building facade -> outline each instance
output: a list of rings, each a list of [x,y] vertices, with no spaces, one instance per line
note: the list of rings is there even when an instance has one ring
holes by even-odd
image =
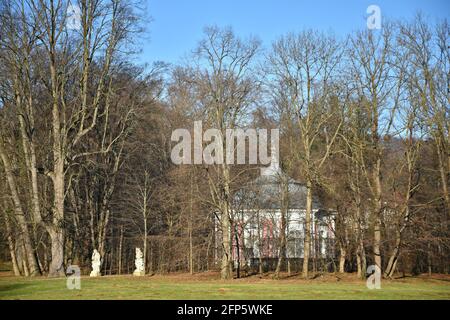
[[[305,222],[306,206],[306,188],[303,184],[288,177],[281,170],[276,159],[272,159],[271,165],[266,168],[262,168],[260,176],[237,192],[234,199],[232,215],[232,227],[229,231],[232,241],[232,253],[235,266],[257,267],[261,262],[267,270],[273,268],[280,255],[280,232],[282,212],[286,212],[286,256],[288,263],[294,263],[300,265],[304,255]],[[332,261],[335,255],[335,248],[334,244],[335,236],[335,229],[334,213],[329,210],[325,210],[317,199],[313,198],[311,232],[311,259],[319,264]],[[221,235],[220,224],[216,222],[216,258],[220,261],[221,253]]]

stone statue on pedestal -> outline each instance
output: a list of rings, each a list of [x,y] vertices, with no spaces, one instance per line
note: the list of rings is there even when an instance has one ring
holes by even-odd
[[[141,276],[145,275],[144,265],[143,256],[142,252],[140,248],[136,248],[135,266],[136,268],[133,273],[134,276]]]
[[[92,270],[90,274],[91,277],[96,277],[101,275],[100,271],[101,261],[100,255],[98,251],[95,248],[92,255]]]

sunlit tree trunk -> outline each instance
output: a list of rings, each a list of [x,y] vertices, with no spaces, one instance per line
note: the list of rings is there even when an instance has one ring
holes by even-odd
[[[29,273],[32,277],[40,274],[39,264],[38,263],[29,230],[28,225],[18,192],[16,181],[14,176],[12,170],[9,160],[7,156],[2,142],[0,140],[0,157],[3,163],[5,173],[9,187],[14,206],[15,217],[18,223],[21,232],[21,236],[23,240],[25,255],[26,255],[29,268]]]

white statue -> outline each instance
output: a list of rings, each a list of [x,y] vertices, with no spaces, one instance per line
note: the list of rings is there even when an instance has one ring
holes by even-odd
[[[90,274],[91,277],[96,277],[101,275],[100,271],[101,261],[100,255],[98,251],[95,248],[92,255],[92,270]]]
[[[136,268],[133,273],[134,276],[141,276],[145,275],[144,265],[143,256],[142,252],[140,248],[136,248],[136,252],[135,263]]]

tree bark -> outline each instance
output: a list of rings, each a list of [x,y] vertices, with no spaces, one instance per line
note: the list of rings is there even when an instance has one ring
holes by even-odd
[[[280,180],[281,180],[281,210],[280,233],[280,243],[279,256],[275,272],[275,278],[279,279],[279,276],[283,262],[286,260],[286,230],[287,224],[286,222],[289,205],[289,198],[288,181],[287,177],[283,175]]]
[[[306,187],[306,204],[305,223],[305,227],[304,234],[305,238],[304,243],[304,254],[303,267],[302,274],[304,278],[308,278],[310,252],[311,246],[311,227],[312,205],[312,183],[310,178],[308,176]]]
[[[222,175],[224,179],[223,193],[221,201],[222,203],[221,222],[222,226],[222,246],[223,250],[222,254],[221,273],[221,279],[226,280],[232,278],[232,247],[230,234],[231,232],[231,228],[230,203],[229,205],[230,197],[230,190],[229,183],[230,179],[229,170],[228,166],[224,164],[222,167]]]
[[[51,260],[48,277],[54,277],[65,276],[64,267],[63,265],[64,261],[64,234],[62,228],[53,228],[49,233],[51,241]]]
[[[374,93],[374,101],[372,105],[373,119],[371,130],[373,147],[375,152],[375,160],[374,167],[372,172],[373,176],[374,194],[374,213],[373,245],[374,263],[382,271],[381,246],[381,217],[383,208],[382,201],[381,166],[382,153],[380,149],[380,145],[378,129],[379,129],[378,122],[379,113],[378,110],[378,103],[376,95]]]
[[[222,232],[222,251],[221,274],[221,279],[226,280],[231,279],[232,275],[232,270],[231,265],[232,261],[231,256],[231,248],[230,229],[231,225],[229,216],[226,214],[222,214],[221,224]]]
[[[392,277],[395,271],[400,251],[401,239],[401,235],[400,231],[396,231],[396,238],[394,248],[388,262],[387,266],[385,270],[385,277],[393,278]]]
[[[339,267],[339,273],[343,273],[345,272],[345,268],[346,254],[347,254],[346,251],[345,246],[344,244],[340,242],[340,250]]]
[[[0,157],[4,165],[4,168],[7,180],[10,190],[14,206],[14,210],[15,214],[21,233],[24,245],[25,254],[27,258],[29,268],[29,272],[30,276],[35,276],[41,273],[37,260],[36,255],[32,242],[25,214],[23,210],[16,183],[11,166],[9,160],[6,155],[5,151],[1,142],[0,143]]]
[[[258,242],[259,260],[259,273],[262,277],[263,271],[264,273],[263,266],[263,261],[262,254],[263,246],[261,234],[261,224],[260,213],[258,209],[257,214],[257,219],[258,237]]]
[[[122,260],[123,236],[123,226],[121,226],[120,229],[119,250],[118,251],[118,273],[120,276],[122,269]]]
[[[148,233],[147,218],[145,218],[144,221],[144,238],[143,243],[143,255],[144,269],[144,273],[148,272],[147,271],[147,260],[148,242]]]
[[[356,210],[357,211],[356,216],[357,214],[357,218],[355,222],[356,239],[357,245],[356,253],[357,265],[357,274],[358,278],[362,278],[363,279],[365,278],[366,270],[366,260],[364,244],[363,235],[363,231],[361,225],[360,218],[360,207],[358,206]]]
[[[15,249],[14,239],[13,239],[11,226],[9,220],[8,214],[5,209],[4,216],[5,225],[7,236],[8,246],[9,248],[13,270],[15,276],[19,276],[21,275],[17,260]]]
[[[443,197],[444,199],[447,212],[449,212],[450,210],[450,198],[448,188],[448,173],[445,167],[445,163],[443,154],[445,154],[445,150],[442,150],[441,143],[439,143],[440,138],[436,143],[436,147],[437,149],[439,169],[441,180]],[[448,160],[447,162],[450,167],[450,157],[448,157],[449,162]]]
[[[193,258],[193,246],[192,231],[192,227],[193,207],[193,174],[194,173],[190,172],[191,177],[190,182],[190,202],[189,219],[188,223],[189,243],[189,271],[191,275],[194,273]]]

